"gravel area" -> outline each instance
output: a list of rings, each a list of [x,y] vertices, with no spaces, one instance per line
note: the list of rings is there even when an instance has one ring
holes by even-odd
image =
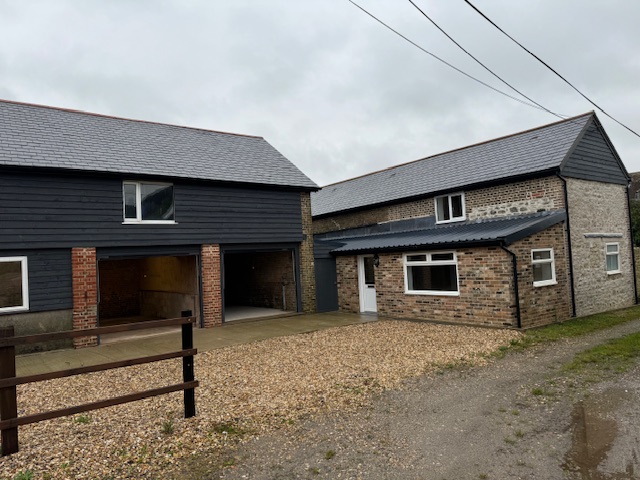
[[[201,353],[195,358],[196,378],[201,382],[196,391],[197,417],[183,419],[181,392],[32,425],[20,428],[20,453],[0,459],[0,479],[11,479],[19,472],[33,471],[35,479],[80,479],[169,478],[178,474],[192,459],[221,452],[240,437],[244,441],[288,426],[318,413],[351,411],[370,403],[374,393],[401,386],[403,380],[459,363],[480,364],[487,362],[487,354],[519,337],[519,332],[401,321],[380,321],[279,338]],[[33,384],[19,387],[19,415],[35,413],[175,383],[181,381],[181,361],[170,361]]]
[[[576,374],[562,369],[577,353],[615,338],[640,331],[640,319],[595,333],[511,353],[482,368],[445,369],[437,375],[423,375],[405,381],[401,389],[394,388],[375,396],[371,404],[352,411],[336,411],[300,422],[290,429],[277,431],[230,449],[228,466],[185,478],[203,480],[293,480],[297,479],[428,480],[462,479],[513,480],[636,480],[640,478],[640,361],[625,374],[595,375],[587,371]]]

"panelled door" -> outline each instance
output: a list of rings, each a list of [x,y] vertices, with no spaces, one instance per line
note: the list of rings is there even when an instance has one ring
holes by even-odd
[[[374,255],[362,255],[358,257],[358,262],[360,301],[360,312],[374,313],[377,312],[375,277]]]

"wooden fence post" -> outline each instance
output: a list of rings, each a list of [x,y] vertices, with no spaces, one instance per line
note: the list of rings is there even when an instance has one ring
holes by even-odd
[[[17,419],[17,391],[16,386],[0,388],[0,420]],[[0,347],[0,379],[16,377],[15,346],[11,345],[12,346]],[[1,438],[2,456],[6,456],[18,452],[19,448],[18,443],[18,427],[14,427],[5,429],[1,431]],[[0,327],[0,338],[14,337],[14,326]]]
[[[184,400],[185,418],[189,418],[196,415],[195,404],[195,388],[184,389]],[[194,367],[194,357],[193,355],[183,357],[183,382],[190,382],[195,380]],[[184,350],[193,348],[193,324],[190,322],[182,325],[182,349]],[[183,317],[190,317],[193,313],[190,311],[185,311],[181,313]]]

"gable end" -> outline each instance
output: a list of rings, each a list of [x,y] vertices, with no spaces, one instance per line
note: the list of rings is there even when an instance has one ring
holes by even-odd
[[[581,137],[561,167],[561,172],[563,176],[607,183],[627,185],[629,181],[629,177],[619,157],[597,119],[594,117],[583,132]]]

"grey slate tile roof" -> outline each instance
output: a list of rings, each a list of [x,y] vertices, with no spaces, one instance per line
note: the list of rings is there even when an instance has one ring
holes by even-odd
[[[582,130],[593,117],[593,112],[552,124],[404,164],[324,187],[319,191],[312,194],[312,216],[320,216],[385,203],[412,197],[463,188],[467,186],[550,170],[559,167]]]
[[[311,189],[317,189],[317,185],[261,137],[231,134],[199,129],[118,118],[49,107],[5,101],[0,101],[0,166],[41,167],[98,172],[109,172],[133,176],[140,175],[197,179],[216,181],[250,183]]]
[[[352,237],[344,237],[350,233],[342,232],[343,237],[336,235],[318,236],[315,241],[326,242],[333,245],[331,252],[335,254],[358,252],[373,252],[379,250],[412,249],[423,247],[434,248],[446,248],[477,245],[482,244],[501,244],[507,246],[519,240],[566,220],[566,214],[564,210],[557,210],[526,215],[474,221],[459,222],[454,224],[437,225],[431,216],[431,221],[427,221],[422,228],[402,231],[398,229],[391,228],[389,233],[363,235],[361,229],[354,229],[351,233],[357,235]]]

